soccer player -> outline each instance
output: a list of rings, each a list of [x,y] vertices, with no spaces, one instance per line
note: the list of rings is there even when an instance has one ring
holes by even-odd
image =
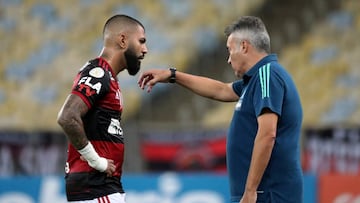
[[[129,16],[123,15],[115,15],[108,19],[104,25],[103,34],[103,47],[100,55],[96,58],[88,61],[80,70],[76,76],[73,84],[71,93],[67,98],[60,111],[58,117],[58,123],[62,128],[69,141],[68,152],[68,156],[65,169],[66,189],[67,200],[70,202],[105,203],[125,203],[125,194],[121,182],[122,167],[124,156],[124,134],[120,125],[121,115],[123,108],[121,91],[118,84],[117,75],[121,72],[126,69],[130,75],[135,75],[139,70],[141,61],[147,52],[145,32],[144,26],[137,20]]]
[[[302,108],[296,86],[288,73],[279,63],[276,55],[270,53],[270,37],[261,19],[253,16],[243,16],[224,30],[227,37],[227,46],[229,53],[228,61],[239,80],[229,84],[205,77],[192,75],[177,71],[174,67],[169,70],[154,69],[142,73],[138,82],[140,87],[150,92],[156,83],[161,82],[176,83],[188,89],[201,96],[224,102],[237,102],[234,108],[234,114],[229,128],[227,140],[227,166],[230,182],[231,202],[251,203],[260,202],[283,203],[302,203],[302,190],[303,186],[302,171],[300,163],[300,147],[299,140],[302,122]]]

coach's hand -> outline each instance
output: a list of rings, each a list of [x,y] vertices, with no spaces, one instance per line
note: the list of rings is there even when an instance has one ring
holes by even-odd
[[[256,203],[257,199],[257,194],[256,190],[255,192],[249,192],[245,191],[243,195],[241,201],[240,199],[240,203]]]
[[[156,83],[160,82],[164,83],[169,82],[169,77],[170,79],[171,74],[170,70],[163,70],[157,69],[153,69],[143,72],[140,76],[138,82],[138,84],[141,89],[145,89],[146,85],[147,87],[148,85],[147,92],[150,92],[152,89],[156,84]]]

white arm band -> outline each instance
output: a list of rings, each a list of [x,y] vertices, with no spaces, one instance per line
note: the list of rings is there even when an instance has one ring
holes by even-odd
[[[90,166],[95,169],[101,172],[103,172],[107,169],[108,163],[106,159],[102,157],[101,158],[95,150],[93,146],[89,141],[88,144],[83,148],[77,151],[87,160],[87,161],[89,165]]]

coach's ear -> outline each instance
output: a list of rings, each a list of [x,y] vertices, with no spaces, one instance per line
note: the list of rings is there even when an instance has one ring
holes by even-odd
[[[249,48],[249,44],[250,45],[248,41],[247,40],[243,40],[241,41],[239,47],[240,45],[240,49],[242,53],[247,53]]]

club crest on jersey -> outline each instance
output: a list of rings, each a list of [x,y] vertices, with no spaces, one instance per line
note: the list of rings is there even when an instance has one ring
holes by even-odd
[[[99,94],[102,86],[103,85],[99,82],[98,82],[94,84],[90,81],[94,78],[85,76],[80,79],[78,83],[79,89],[81,92],[84,88],[86,92],[86,95],[90,96],[96,93]]]
[[[238,111],[241,109],[242,103],[243,98],[240,98],[236,104],[235,106],[235,110]]]
[[[89,75],[94,77],[97,78],[102,78],[104,76],[105,72],[101,67],[96,67],[92,69],[91,69],[89,73]]]
[[[247,90],[247,86],[243,91],[243,92],[240,97],[237,103],[236,102],[235,110],[238,111],[240,110],[244,99],[245,94]]]

